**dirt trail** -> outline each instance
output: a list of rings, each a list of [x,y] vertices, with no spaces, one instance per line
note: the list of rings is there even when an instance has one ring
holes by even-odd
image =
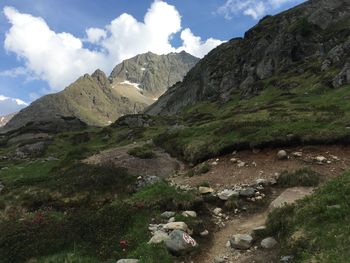
[[[226,247],[226,243],[230,240],[233,234],[244,234],[251,233],[254,228],[264,225],[267,217],[267,211],[262,212],[247,216],[234,218],[234,219],[226,223],[225,227],[214,233],[212,241],[212,245],[201,254],[193,259],[194,263],[213,263],[215,258],[215,257],[219,257],[226,256],[229,261],[236,262],[244,262],[240,260],[245,260],[249,256],[249,252],[241,253]]]
[[[334,178],[346,170],[350,169],[350,146],[311,146],[299,147],[284,149],[289,153],[290,159],[283,161],[276,159],[277,149],[266,149],[255,153],[251,151],[243,151],[236,154],[219,157],[216,165],[212,165],[217,159],[212,159],[207,161],[211,166],[210,171],[204,175],[189,177],[183,176],[172,178],[175,183],[181,185],[198,186],[204,182],[209,183],[215,190],[240,184],[251,183],[259,178],[271,178],[275,173],[279,173],[283,171],[294,171],[301,168],[307,167],[320,173],[328,178]],[[332,163],[326,163],[321,165],[313,160],[318,156],[323,156]],[[238,167],[237,164],[230,161],[231,157],[246,163],[245,167]],[[296,152],[302,152],[302,157],[293,157],[292,154]]]
[[[286,170],[291,171],[307,167],[322,174],[324,179],[328,180],[337,176],[346,170],[350,170],[350,146],[310,146],[286,149],[290,158],[284,161],[277,160],[276,156],[277,150],[273,149],[266,149],[258,152],[244,151],[231,155],[222,156],[217,159],[213,159],[206,161],[212,167],[208,173],[199,176],[187,177],[183,175],[171,179],[178,185],[186,185],[194,187],[198,186],[205,182],[210,184],[210,186],[216,190],[225,189],[238,184],[249,184],[260,178],[269,178],[273,177],[275,173],[279,173]],[[251,234],[254,228],[264,225],[268,216],[269,206],[260,207],[259,211],[253,214],[243,214],[234,217],[225,223],[225,227],[218,230],[212,233],[211,242],[202,249],[201,253],[192,258],[190,262],[197,263],[213,263],[216,257],[225,258],[227,263],[264,263],[277,262],[278,248],[271,251],[253,248],[247,251],[240,251],[225,247],[227,243],[234,234]],[[284,197],[286,202],[290,199],[298,199],[303,196],[297,196],[301,193],[292,188],[287,190]],[[282,189],[275,189],[269,198],[270,202],[276,199],[281,193]],[[328,162],[321,164],[314,160],[319,156],[324,156]],[[231,161],[232,157],[247,164],[243,167],[238,167],[236,162]],[[300,189],[306,195],[311,193],[311,189]],[[295,155],[295,152],[302,153],[301,155]]]

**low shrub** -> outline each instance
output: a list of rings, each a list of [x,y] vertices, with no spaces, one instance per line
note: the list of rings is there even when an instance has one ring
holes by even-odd
[[[286,171],[282,172],[279,177],[277,182],[280,186],[284,187],[288,187],[303,186],[308,187],[317,186],[320,182],[320,174],[310,169],[306,168],[302,169],[301,169],[294,172],[290,172]]]
[[[128,151],[128,154],[141,159],[152,159],[156,158],[156,154],[155,153],[150,145],[143,145],[145,146],[137,147],[136,147]]]

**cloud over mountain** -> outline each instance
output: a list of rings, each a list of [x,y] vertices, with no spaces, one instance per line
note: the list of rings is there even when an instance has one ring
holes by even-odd
[[[245,15],[250,16],[254,19],[258,19],[271,12],[275,11],[280,8],[285,4],[292,3],[296,4],[306,1],[304,0],[226,0],[225,4],[219,7],[218,13],[224,15],[226,19],[231,19],[235,15],[243,13]]]
[[[61,90],[80,76],[86,73],[92,73],[97,67],[109,73],[114,66],[123,60],[148,51],[160,54],[184,50],[198,57],[202,57],[223,41],[213,39],[203,40],[199,37],[194,35],[189,28],[182,30],[181,23],[181,16],[175,7],[163,1],[155,0],[146,13],[143,21],[138,21],[132,15],[124,13],[103,28],[86,28],[86,37],[81,39],[67,32],[56,32],[51,29],[44,19],[20,12],[12,7],[4,7],[4,13],[11,25],[6,35],[4,45],[5,49],[16,54],[23,62],[24,66],[11,70],[7,70],[4,74],[14,77],[19,74],[26,74],[32,77],[47,81],[53,91]],[[181,33],[182,47],[172,47],[171,39],[175,33]]]

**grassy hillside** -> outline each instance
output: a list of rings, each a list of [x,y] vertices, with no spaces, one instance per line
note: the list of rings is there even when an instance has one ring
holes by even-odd
[[[322,187],[313,195],[292,206],[288,206],[284,208],[275,210],[269,217],[268,230],[273,235],[278,236],[283,246],[282,253],[285,255],[295,255],[295,262],[311,262],[328,263],[335,262],[344,263],[349,262],[350,253],[348,249],[350,245],[349,237],[350,233],[349,223],[350,217],[350,206],[349,202],[350,188],[350,173],[348,172],[338,178],[328,183]]]

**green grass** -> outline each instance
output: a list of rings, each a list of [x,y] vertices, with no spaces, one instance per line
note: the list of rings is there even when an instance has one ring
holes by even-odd
[[[285,171],[281,173],[277,181],[278,185],[282,187],[290,187],[303,186],[308,187],[317,186],[320,182],[320,174],[307,168],[303,168],[292,172]]]
[[[155,152],[153,151],[153,147],[150,145],[147,144],[140,147],[136,147],[128,151],[128,154],[141,159],[153,159],[157,157]]]
[[[267,225],[269,233],[280,238],[282,245],[284,254],[292,254],[296,256],[296,262],[341,262],[348,262],[350,254],[348,249],[350,245],[350,228],[348,223],[350,219],[350,173],[348,172],[337,178],[331,181],[323,186],[313,195],[304,199],[295,205],[275,210],[269,216]]]

